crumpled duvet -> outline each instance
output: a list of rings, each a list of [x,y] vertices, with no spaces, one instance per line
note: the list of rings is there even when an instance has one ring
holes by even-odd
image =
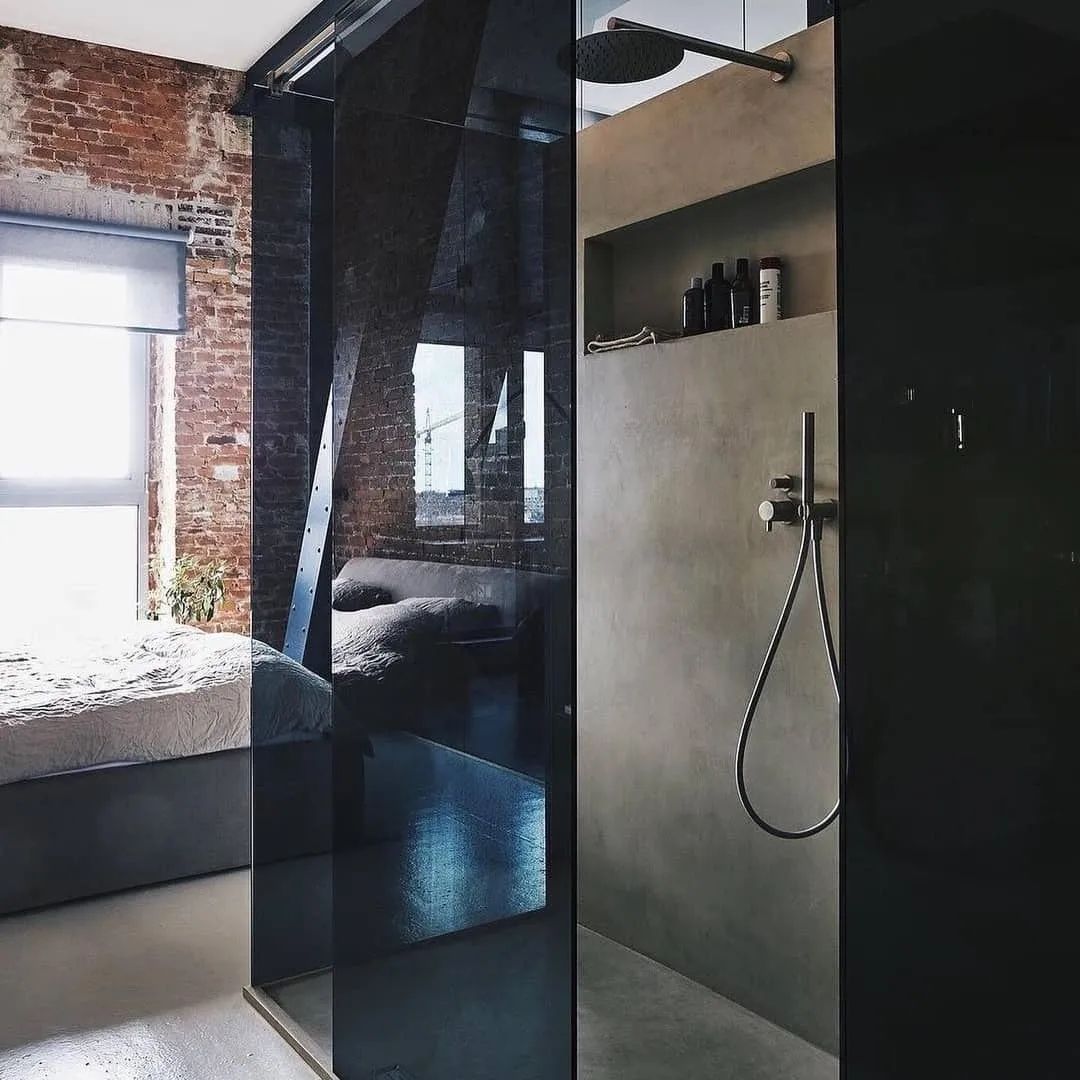
[[[125,633],[98,637],[60,637],[25,648],[0,649],[0,784],[103,765],[172,759],[249,746],[254,718],[256,739],[260,744],[330,729],[330,691],[327,683],[272,648],[237,634],[209,634],[188,627],[146,622]],[[253,663],[257,669],[253,719],[251,697]]]
[[[235,633],[210,634],[185,626],[145,622],[122,634],[84,637],[62,636],[21,649],[0,649],[0,784],[106,765],[175,759],[249,746],[253,728],[257,746],[331,731],[331,691],[328,683],[271,647]],[[333,612],[333,670],[342,708],[338,718],[369,730],[406,722],[424,680],[426,651],[432,644],[494,624],[498,609],[455,598],[413,598],[356,612]],[[252,698],[252,666],[257,670]]]

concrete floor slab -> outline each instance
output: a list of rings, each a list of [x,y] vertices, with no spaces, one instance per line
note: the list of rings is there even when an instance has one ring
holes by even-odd
[[[666,967],[588,930],[579,931],[578,1063],[580,1080],[838,1080],[839,1061],[830,1054]]]
[[[5,1080],[56,1080],[73,1075],[85,1080],[248,1080],[310,1080],[312,1073],[241,997],[241,988],[249,979],[249,874],[239,872],[84,902],[0,920],[0,1075]]]
[[[82,1080],[311,1080],[310,1070],[239,994],[248,976],[248,874],[235,873],[80,903],[0,920],[0,1071],[3,1080],[50,1080],[76,1075]],[[579,1080],[837,1080],[836,1058],[671,970],[585,929],[579,933]],[[290,987],[289,1003],[314,1034],[329,1040],[326,977]]]

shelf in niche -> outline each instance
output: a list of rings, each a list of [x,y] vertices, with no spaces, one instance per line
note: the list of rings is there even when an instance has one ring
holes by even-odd
[[[732,192],[606,233],[589,236],[584,240],[582,340],[634,331],[643,325],[676,328],[682,325],[682,296],[692,276],[709,277],[713,262],[723,262],[730,281],[738,258],[750,258],[752,282],[761,256],[776,256],[784,261],[784,308],[793,318],[830,310],[836,307],[836,253],[835,165],[826,163],[752,187]]]
[[[690,352],[711,351],[733,356],[761,344],[763,337],[772,334],[793,332],[799,334],[822,332],[835,333],[836,309],[785,319],[775,323],[759,324],[730,330],[700,334],[652,344],[646,344],[604,353],[586,353],[578,360],[585,363],[601,360],[624,358],[640,358],[643,354],[654,353],[669,361]]]

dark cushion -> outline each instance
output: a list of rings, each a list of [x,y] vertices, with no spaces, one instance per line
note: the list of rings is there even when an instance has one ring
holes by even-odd
[[[335,610],[348,612],[364,610],[391,603],[393,598],[386,589],[349,579],[337,578],[332,584],[332,606]]]

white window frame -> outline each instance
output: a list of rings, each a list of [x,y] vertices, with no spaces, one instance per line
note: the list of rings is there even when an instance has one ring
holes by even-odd
[[[129,372],[132,408],[129,433],[132,474],[118,479],[29,480],[0,477],[0,508],[135,507],[137,511],[138,548],[137,587],[139,620],[147,617],[149,576],[148,467],[149,421],[148,390],[148,366],[150,335],[128,331],[130,354]]]

